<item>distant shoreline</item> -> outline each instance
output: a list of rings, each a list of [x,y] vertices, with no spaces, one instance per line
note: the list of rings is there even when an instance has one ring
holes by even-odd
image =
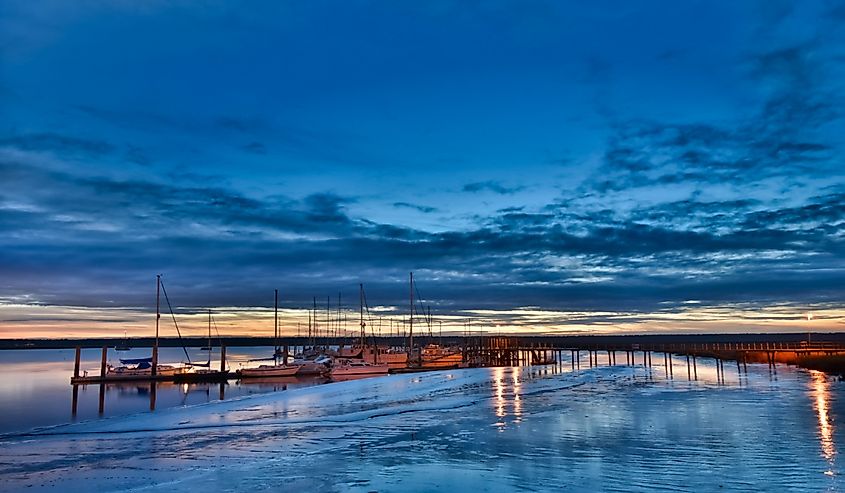
[[[558,336],[542,335],[534,336],[520,335],[512,336],[527,344],[583,345],[588,344],[629,344],[633,343],[654,344],[737,343],[780,343],[805,341],[809,339],[815,342],[836,342],[845,343],[845,333],[803,333],[708,334],[650,334],[628,335],[580,335]],[[53,339],[0,339],[0,350],[92,348],[112,347],[123,344],[125,340],[121,337],[107,338]],[[222,344],[228,347],[275,346],[274,337],[254,337],[232,336],[233,337],[212,338],[211,344],[216,347]],[[202,347],[207,345],[208,341],[207,337],[187,337],[180,339],[173,336],[159,339],[159,347]],[[462,336],[429,337],[425,335],[415,335],[415,342],[419,344],[438,343],[460,345],[464,339]],[[310,345],[308,337],[281,337],[278,341],[279,345],[296,346]],[[154,337],[128,338],[128,346],[133,347],[153,347]],[[319,345],[330,345],[349,344],[355,339],[348,337],[337,338],[329,337],[316,340]],[[380,337],[378,343],[393,346],[403,346],[406,342],[404,337]],[[497,337],[501,335],[486,334],[483,337]],[[471,338],[478,338],[481,334],[474,334]]]

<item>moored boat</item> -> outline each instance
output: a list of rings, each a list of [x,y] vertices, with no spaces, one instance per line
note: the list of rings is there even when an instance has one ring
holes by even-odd
[[[373,364],[385,363],[392,369],[399,369],[407,367],[409,358],[407,352],[390,348],[386,348],[374,346],[366,346],[362,352],[362,360],[368,363]]]
[[[299,366],[299,369],[295,375],[321,375],[327,373],[332,362],[332,358],[322,355],[315,358],[299,359],[293,359],[293,365]]]
[[[362,375],[386,375],[389,371],[389,367],[387,363],[375,364],[371,364],[362,360],[350,359],[339,359],[334,362],[330,373],[332,377],[339,376]]]
[[[104,378],[107,380],[140,380],[152,378],[152,358],[143,358],[139,359],[120,359],[121,366],[115,366],[109,365]],[[187,371],[185,367],[161,364],[156,366],[156,375],[158,378],[173,377]]]
[[[295,365],[278,364],[280,365],[260,365],[259,367],[251,368],[244,368],[239,371],[240,378],[276,377],[293,376],[299,371],[300,367]]]
[[[197,369],[194,371],[185,371],[173,376],[173,380],[180,383],[191,382],[215,382],[228,380],[230,371],[226,370],[221,371],[208,369]]]

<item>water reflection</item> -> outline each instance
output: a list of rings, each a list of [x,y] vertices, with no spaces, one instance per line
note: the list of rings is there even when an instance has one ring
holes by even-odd
[[[833,434],[834,430],[832,420],[829,414],[829,406],[830,396],[828,379],[824,373],[817,371],[811,370],[812,380],[811,385],[812,393],[815,399],[814,407],[816,411],[819,424],[819,435],[822,454],[832,467],[834,457],[836,453]],[[825,474],[833,474],[832,470],[828,470]]]
[[[503,382],[505,368],[501,367],[496,367],[493,371],[493,380],[495,396],[496,414],[497,417],[501,418],[505,416],[504,380]]]
[[[527,373],[524,376],[523,372],[530,372],[532,369],[514,367],[510,368],[506,367],[497,367],[491,369],[492,373],[493,393],[493,403],[495,410],[495,414],[498,419],[496,424],[500,429],[504,427],[505,423],[503,419],[509,415],[513,415],[513,423],[517,423],[521,422],[523,414],[523,400],[521,395],[523,382],[523,377],[527,376],[530,378],[534,373]],[[508,413],[508,407],[512,409]],[[509,371],[510,375],[506,375]]]

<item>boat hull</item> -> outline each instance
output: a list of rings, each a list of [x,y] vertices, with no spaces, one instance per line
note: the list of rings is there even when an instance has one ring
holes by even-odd
[[[244,368],[239,373],[241,378],[279,377],[295,375],[299,370],[299,366],[276,366],[272,367]]]
[[[406,368],[408,365],[408,354],[403,352],[397,353],[387,353],[389,352],[375,354],[371,351],[365,351],[363,355],[363,360],[367,363],[375,365],[376,364],[387,364],[390,369],[397,369]]]
[[[318,363],[310,362],[304,362],[306,363],[298,364],[299,368],[296,374],[297,376],[304,375],[320,375],[326,373],[328,370],[326,366]]]
[[[389,366],[386,364],[380,364],[378,365],[354,366],[333,368],[331,371],[331,376],[335,377],[367,375],[385,375],[389,373]]]

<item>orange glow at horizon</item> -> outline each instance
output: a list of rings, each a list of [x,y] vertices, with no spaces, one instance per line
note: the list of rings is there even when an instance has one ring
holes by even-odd
[[[438,332],[441,321],[444,334],[463,334],[467,329],[467,321],[471,320],[468,331],[477,334],[525,334],[548,335],[666,333],[830,332],[845,331],[845,310],[826,307],[816,308],[808,321],[805,308],[799,311],[794,307],[775,305],[761,309],[689,306],[678,309],[651,313],[558,311],[527,307],[505,310],[467,310],[457,314],[435,316],[434,332]],[[151,337],[154,333],[154,314],[147,309],[134,308],[80,307],[34,304],[0,304],[0,338],[51,338],[124,337],[124,330],[129,337]],[[212,309],[215,324],[211,335],[236,336],[273,336],[273,309],[265,307],[216,307]],[[200,306],[175,315],[183,336],[203,337],[208,333],[207,312]],[[307,309],[284,308],[278,311],[282,336],[307,335],[309,318]],[[369,325],[382,335],[402,335],[406,313],[384,307]],[[351,336],[358,333],[357,314],[344,310],[345,318],[340,324],[327,323],[325,312],[318,311],[318,332],[323,335],[329,326],[331,335]],[[162,313],[161,332],[164,337],[173,337],[177,335],[169,313]]]

